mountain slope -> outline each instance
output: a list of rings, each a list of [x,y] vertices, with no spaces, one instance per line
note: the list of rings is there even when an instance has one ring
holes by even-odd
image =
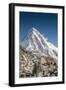
[[[45,38],[37,29],[33,28],[32,27],[32,31],[28,33],[27,34],[25,38],[23,39],[22,44],[21,44],[23,48],[24,48],[28,51],[32,52],[34,54],[42,56],[46,56],[47,57],[48,56],[53,58],[57,60],[58,56],[58,52],[56,47]]]

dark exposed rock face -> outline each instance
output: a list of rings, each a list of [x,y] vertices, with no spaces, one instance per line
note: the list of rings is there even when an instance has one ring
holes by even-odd
[[[20,50],[19,54],[20,52],[19,65],[19,77],[44,77],[57,76],[58,74],[58,68],[57,63],[53,58],[42,56],[33,55],[32,53],[27,51],[24,49],[20,47]]]

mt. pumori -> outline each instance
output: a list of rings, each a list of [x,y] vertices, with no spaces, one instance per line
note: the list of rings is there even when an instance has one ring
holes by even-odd
[[[32,52],[34,54],[42,56],[46,56],[47,57],[48,56],[53,58],[57,60],[58,58],[58,51],[57,47],[56,47],[45,38],[38,30],[33,27],[31,32],[27,33],[26,37],[25,37],[21,43],[22,47],[26,49],[28,51]]]
[[[19,67],[19,76],[22,77],[45,77],[54,76],[58,76],[58,53],[57,48],[44,37],[45,36],[41,34],[37,29],[33,28],[32,29],[32,30],[28,32],[21,42],[20,41],[19,54],[19,64],[20,62]]]

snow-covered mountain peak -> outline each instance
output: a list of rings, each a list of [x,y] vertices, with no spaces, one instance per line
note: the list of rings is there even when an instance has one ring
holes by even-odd
[[[49,56],[57,59],[58,55],[58,52],[56,47],[44,37],[45,36],[41,34],[38,30],[33,27],[32,26],[32,30],[33,31],[29,32],[28,33],[24,39],[23,39],[22,43],[22,47],[26,48],[26,50],[27,50],[33,53],[33,54],[37,54],[47,56]]]
[[[39,34],[39,31],[33,27],[32,28],[32,34],[36,34],[35,33]]]
[[[33,27],[32,26],[32,31],[36,31],[37,30]]]
[[[39,33],[39,32],[36,28],[32,27],[32,32],[34,32]]]

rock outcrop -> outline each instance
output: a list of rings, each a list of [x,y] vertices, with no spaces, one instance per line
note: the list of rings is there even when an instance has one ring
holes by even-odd
[[[27,51],[26,50],[26,49],[20,47],[20,52],[19,50],[20,55],[19,62],[19,77],[44,77],[57,76],[58,74],[58,69],[57,62],[53,59],[55,58],[53,58],[42,56],[33,55],[31,52]]]

